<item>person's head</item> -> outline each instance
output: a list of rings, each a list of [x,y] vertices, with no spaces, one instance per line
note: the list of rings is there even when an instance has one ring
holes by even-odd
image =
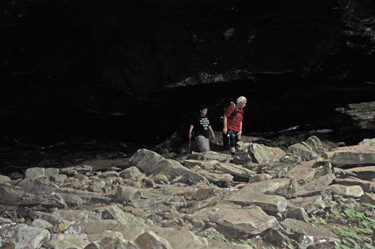
[[[200,114],[202,117],[206,116],[208,111],[208,107],[204,105],[203,104],[200,108]]]
[[[242,96],[240,97],[236,100],[236,102],[237,106],[241,109],[245,107],[247,103],[247,99],[243,96]]]

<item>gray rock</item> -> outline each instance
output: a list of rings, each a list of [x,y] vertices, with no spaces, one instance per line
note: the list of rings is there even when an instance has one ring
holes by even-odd
[[[332,150],[323,154],[323,157],[331,162],[332,164],[340,166],[347,165],[356,165],[371,164],[375,164],[375,147],[368,145],[355,145],[357,146],[340,147]]]
[[[18,224],[14,225],[3,227],[1,234],[2,243],[8,243],[13,244],[15,249],[21,249],[25,248],[36,249],[40,248],[42,244],[50,240],[50,233],[48,230],[36,227],[32,227],[25,224]]]
[[[288,203],[292,205],[294,209],[295,208],[302,208],[308,213],[313,213],[320,209],[324,209],[325,207],[325,205],[323,201],[321,196],[313,196],[309,197],[300,197],[288,200]]]
[[[87,234],[81,233],[77,233],[79,234],[54,234],[51,236],[51,240],[46,243],[46,246],[56,249],[77,248],[85,248],[89,243]]]
[[[41,178],[45,178],[46,176],[45,168],[35,167],[31,168],[29,168],[27,169],[25,174],[25,178],[35,178],[33,179]]]
[[[358,145],[366,145],[375,146],[375,138],[371,138],[373,139],[365,139],[361,141]]]
[[[221,171],[225,173],[228,173],[232,175],[246,178],[250,178],[256,176],[256,173],[250,170],[239,165],[237,165],[229,163],[218,163],[214,165],[214,169]]]
[[[144,199],[134,200],[130,203],[133,207],[138,208],[142,208],[142,210],[149,214],[154,213],[160,213],[169,212],[183,208],[187,207],[187,203],[185,197],[181,196],[168,196],[166,197],[162,197],[154,199]]]
[[[193,216],[198,217],[205,221],[209,222],[213,222],[217,224],[217,230],[222,233],[228,238],[236,236],[240,233],[251,235],[259,234],[267,229],[271,228],[278,224],[277,220],[275,217],[267,215],[263,210],[259,208],[243,209],[223,208],[215,207],[208,207],[210,208],[203,209],[196,212]]]
[[[214,169],[214,165],[218,163],[218,161],[214,160],[207,160],[201,161],[203,160],[197,160],[191,159],[189,160],[185,160],[184,165],[185,166],[189,168],[194,168],[192,167],[196,166],[196,165],[205,170],[210,170]]]
[[[260,193],[254,192],[248,189],[242,189],[233,191],[229,190],[224,190],[218,189],[214,191],[215,195],[224,200],[230,201],[236,204],[240,204],[242,206],[258,205],[263,209],[269,211],[276,212],[285,212],[287,205],[287,201],[284,197],[272,195],[267,195]]]
[[[270,147],[260,144],[259,144],[254,143],[249,145],[249,153],[251,160],[251,162],[260,164],[263,163],[270,163],[274,162],[278,160],[286,154],[286,153],[279,148],[275,147]]]
[[[301,234],[301,237],[306,234],[310,236],[318,236],[330,238],[337,238],[337,235],[324,228],[318,227],[313,226],[305,222],[299,220],[287,218],[283,222],[279,223],[284,227],[293,229],[296,233]]]
[[[270,194],[274,193],[279,187],[286,186],[292,186],[292,180],[287,178],[277,178],[275,179],[265,180],[260,182],[250,183],[252,184],[247,184],[242,187],[242,189],[247,189],[251,190],[255,192],[261,193]]]
[[[292,218],[297,220],[301,220],[302,221],[307,222],[309,221],[309,217],[306,211],[303,207],[297,207],[290,210],[286,213],[286,218]]]
[[[152,231],[147,231],[149,232],[146,232],[137,237],[134,241],[140,248],[149,248],[147,247],[158,249],[172,249],[172,248],[168,241],[165,239],[159,236]]]
[[[0,176],[0,183],[4,183],[12,180],[7,176],[1,175]]]
[[[178,177],[182,175],[187,175],[190,182],[195,183],[193,182],[208,181],[204,177],[198,174],[183,166],[178,162],[170,159],[166,159],[154,152],[144,149],[140,149],[131,157],[130,162],[131,165],[135,166],[142,171],[148,173],[146,174],[151,174],[155,175],[160,174],[164,174],[168,177],[174,178]]]
[[[50,222],[48,222],[42,219],[36,219],[32,222],[32,226],[35,227],[36,227],[44,229],[50,230],[54,227],[53,226]]]
[[[203,170],[198,166],[196,166],[191,169],[191,170],[205,177],[210,183],[226,182],[230,182],[234,179],[233,175],[229,174],[221,173],[217,172],[217,173],[211,171]]]
[[[318,158],[318,154],[307,144],[303,142],[295,144],[294,144],[288,147],[288,152],[296,155],[300,157],[302,161],[307,161],[314,160]]]

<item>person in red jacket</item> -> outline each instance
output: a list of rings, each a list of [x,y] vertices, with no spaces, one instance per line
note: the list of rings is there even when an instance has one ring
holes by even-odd
[[[243,95],[236,100],[236,104],[232,102],[226,109],[223,118],[223,142],[225,147],[229,145],[232,156],[235,154],[235,147],[237,143],[241,138],[242,132],[242,125],[244,114],[243,108],[247,105],[247,100]]]

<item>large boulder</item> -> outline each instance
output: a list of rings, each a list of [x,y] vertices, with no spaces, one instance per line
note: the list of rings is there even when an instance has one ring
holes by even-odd
[[[250,170],[239,165],[237,165],[229,163],[218,163],[214,165],[214,169],[220,171],[225,172],[223,173],[228,173],[232,175],[241,177],[246,178],[250,178],[256,176],[256,173]]]
[[[46,229],[35,227],[29,226],[25,224],[16,224],[13,225],[2,227],[1,232],[1,243],[8,244],[9,248],[24,248],[37,249],[41,247],[43,243],[49,241],[51,236],[50,232]]]
[[[340,147],[332,150],[323,154],[323,157],[328,160],[334,165],[340,166],[347,165],[356,165],[371,164],[375,164],[375,147],[368,145],[358,145],[354,146]]]
[[[225,189],[215,189],[214,192],[217,197],[223,200],[229,201],[242,206],[259,205],[263,210],[275,212],[285,212],[287,205],[287,200],[283,197],[275,195],[269,195],[258,193],[248,189],[231,190]]]
[[[278,179],[274,179],[266,180],[262,181],[244,185],[243,188],[244,189],[248,189],[254,192],[270,194],[275,192],[279,187],[286,186],[292,186],[292,180],[287,178],[276,178]]]
[[[201,175],[183,166],[179,162],[170,159],[166,159],[160,155],[152,151],[145,149],[140,149],[132,156],[129,162],[130,165],[135,166],[139,169],[147,174],[152,174],[154,175],[163,174],[172,179],[184,175],[188,176],[188,180],[191,182],[207,181],[207,179]]]
[[[215,206],[200,210],[193,214],[194,217],[200,218],[205,221],[217,224],[217,230],[224,234],[228,239],[236,235],[233,234],[241,235],[245,237],[249,235],[254,235],[259,234],[269,228],[276,226],[278,223],[276,218],[272,216],[267,215],[260,207],[256,207],[245,209]]]
[[[358,145],[366,145],[375,146],[375,138],[369,139],[370,138],[366,139],[365,139],[361,141]]]
[[[348,176],[349,174],[354,175],[358,178],[365,180],[370,180],[375,179],[375,166],[368,166],[366,167],[362,167],[350,168],[344,171],[340,171],[340,175],[343,176]],[[345,175],[346,174],[348,175]]]
[[[286,154],[284,151],[279,148],[275,147],[270,147],[260,144],[252,143],[254,144],[250,144],[248,150],[249,150],[249,154],[252,162],[260,164],[263,163],[270,163],[274,162],[278,160]]]
[[[308,161],[312,160],[317,159],[319,155],[306,143],[305,142],[301,142],[301,143],[294,144],[288,147],[288,152],[292,154],[298,155],[301,159],[303,161]]]

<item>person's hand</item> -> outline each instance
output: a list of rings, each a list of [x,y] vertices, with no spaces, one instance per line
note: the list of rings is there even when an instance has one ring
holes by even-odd
[[[239,132],[238,135],[238,140],[241,140],[241,134],[243,133]]]
[[[191,139],[192,135],[192,133],[189,133],[189,139]]]
[[[212,134],[212,136],[215,140],[215,135],[213,131]]]
[[[227,128],[223,128],[223,133],[226,134],[227,134]]]

